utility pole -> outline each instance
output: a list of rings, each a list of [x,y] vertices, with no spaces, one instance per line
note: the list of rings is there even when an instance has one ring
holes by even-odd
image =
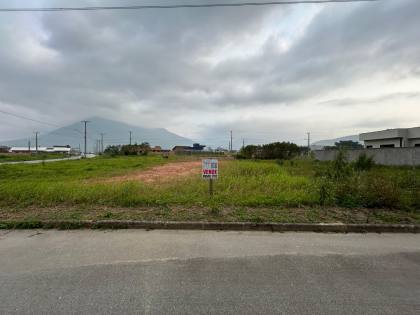
[[[38,153],[38,136],[39,132],[37,131],[33,132],[35,133],[35,137],[36,141],[35,139],[36,147],[36,153]]]
[[[100,144],[100,153],[103,153],[104,149],[104,144],[103,140],[105,133],[100,133],[101,137]]]
[[[132,144],[132,131],[129,131],[130,136],[130,140],[129,143],[131,147]]]
[[[28,152],[31,153],[31,142],[29,137],[28,142]]]
[[[246,148],[245,147],[245,139],[243,139],[242,149]]]
[[[233,149],[233,133],[231,129],[230,134],[230,150],[232,153]]]
[[[87,155],[87,123],[91,122],[89,121],[81,121],[84,125],[84,155],[85,159]]]
[[[307,137],[306,141],[307,139],[308,154],[309,156],[310,154],[310,150],[311,152],[310,145],[311,141],[310,132],[307,133]]]

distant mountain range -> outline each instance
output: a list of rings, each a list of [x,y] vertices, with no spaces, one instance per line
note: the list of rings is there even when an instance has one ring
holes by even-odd
[[[362,143],[359,140],[359,135],[349,135],[351,136],[347,136],[333,139],[325,140],[323,140],[312,143],[311,148],[314,149],[321,149],[326,146],[334,146],[336,142],[345,141],[351,141],[358,142]]]
[[[88,151],[94,151],[97,139],[101,138],[100,133],[104,133],[104,148],[109,145],[125,144],[129,144],[129,131],[132,131],[132,143],[148,142],[153,146],[158,145],[165,149],[170,149],[176,145],[193,145],[193,140],[179,136],[163,128],[145,128],[99,117],[92,117],[85,120],[90,121],[87,126],[87,130],[88,140],[87,138]],[[80,146],[83,149],[84,141],[84,130],[81,122],[79,122],[39,135],[38,146],[69,145],[76,148]],[[28,146],[28,138],[6,141],[2,141],[0,144],[10,146]],[[31,139],[33,147],[35,144],[35,140]]]

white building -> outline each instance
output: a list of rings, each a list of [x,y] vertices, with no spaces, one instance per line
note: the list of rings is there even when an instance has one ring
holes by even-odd
[[[413,128],[408,128],[390,129],[386,130],[367,133],[363,133],[359,135],[359,139],[364,142],[365,148],[391,148],[414,147],[420,147],[420,127]]]
[[[32,153],[38,152],[45,153],[53,153],[70,154],[72,150],[70,146],[55,146],[51,147],[38,147],[38,150],[36,150],[36,147],[14,147],[10,148],[9,152],[14,153],[28,153],[29,151]]]

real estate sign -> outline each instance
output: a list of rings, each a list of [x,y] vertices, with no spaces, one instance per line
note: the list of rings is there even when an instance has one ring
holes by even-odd
[[[218,160],[216,159],[204,159],[206,160],[202,160],[202,178],[205,179],[217,179],[218,177]]]

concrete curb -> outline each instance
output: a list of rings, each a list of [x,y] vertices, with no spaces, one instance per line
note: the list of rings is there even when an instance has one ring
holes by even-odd
[[[420,233],[420,225],[409,225],[387,224],[383,225],[365,224],[326,224],[322,223],[318,224],[278,223],[223,222],[175,222],[153,221],[132,221],[105,220],[101,221],[0,221],[0,229],[63,229],[67,230],[72,229],[141,229],[152,230],[156,229],[167,230],[206,230],[229,231],[260,231],[283,232],[308,232],[331,233]]]

